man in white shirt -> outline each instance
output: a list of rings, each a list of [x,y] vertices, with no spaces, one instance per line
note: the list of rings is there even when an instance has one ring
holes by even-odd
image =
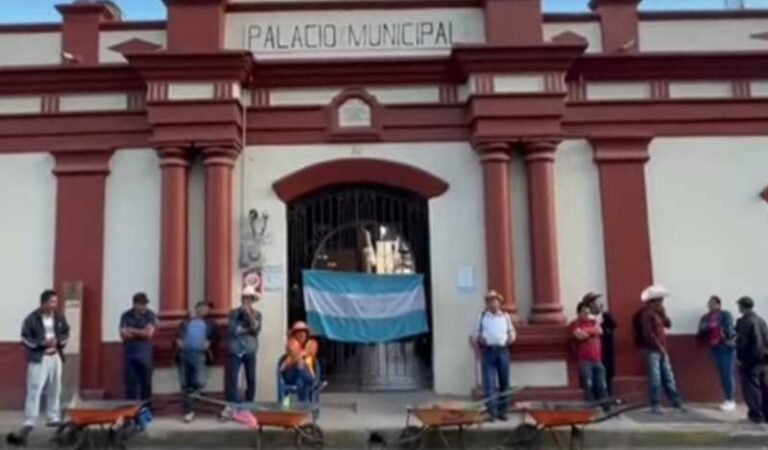
[[[490,397],[509,390],[510,357],[509,352],[509,346],[515,341],[516,333],[509,314],[501,309],[503,299],[501,295],[495,291],[491,290],[485,295],[486,307],[479,319],[476,341],[481,356],[482,380],[485,399],[489,399],[486,406],[491,419],[507,420],[508,396],[503,394],[494,399]]]

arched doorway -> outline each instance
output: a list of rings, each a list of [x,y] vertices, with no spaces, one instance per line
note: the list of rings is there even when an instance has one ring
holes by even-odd
[[[292,200],[288,203],[289,323],[305,317],[301,271],[308,268],[379,273],[419,273],[424,275],[431,330],[431,310],[428,217],[427,199],[413,191],[375,184],[339,184],[315,190]],[[378,345],[359,345],[325,341],[321,343],[321,360],[330,388],[338,390],[360,390],[364,391],[432,388],[432,333],[396,342]]]

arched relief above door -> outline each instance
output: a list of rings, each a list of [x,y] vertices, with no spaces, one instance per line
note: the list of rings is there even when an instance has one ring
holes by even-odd
[[[338,94],[331,102],[328,107],[328,141],[358,142],[363,141],[380,141],[382,132],[381,117],[384,108],[375,97],[362,88],[347,88]]]
[[[334,159],[333,160],[312,165],[281,178],[273,184],[273,188],[279,198],[287,203],[297,198],[321,188],[332,185],[358,183],[372,183],[410,190],[428,199],[440,196],[448,190],[449,184],[443,180],[423,170],[411,166],[389,161],[367,158]]]

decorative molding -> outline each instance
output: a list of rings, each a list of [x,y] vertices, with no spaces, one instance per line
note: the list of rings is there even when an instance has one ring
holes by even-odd
[[[147,82],[147,102],[156,102],[167,101],[169,98],[169,83],[165,82]]]
[[[283,202],[288,203],[301,196],[326,186],[345,183],[357,183],[374,182],[415,192],[426,198],[433,198],[441,195],[448,190],[449,184],[443,180],[418,168],[394,162],[368,158],[349,158],[347,159],[338,159],[311,165],[278,180],[272,185],[276,194]]]
[[[732,96],[735,98],[746,99],[751,97],[751,85],[749,80],[735,80],[731,82],[732,86]]]
[[[651,99],[670,99],[669,81],[667,80],[656,80],[651,82]]]
[[[138,38],[133,38],[112,46],[108,49],[121,54],[140,53],[151,53],[160,50],[162,46],[146,40]]]
[[[41,99],[42,111],[41,109],[42,114],[56,114],[60,112],[60,97],[56,95],[44,95]]]
[[[334,98],[328,107],[328,131],[327,140],[332,141],[356,142],[365,141],[381,141],[382,126],[381,119],[383,108],[375,97],[362,88],[350,88],[344,90]],[[350,117],[342,117],[347,111],[343,107],[360,106],[361,103],[369,108],[368,120],[362,120],[366,117],[351,119],[361,119],[349,121]]]
[[[255,88],[250,90],[251,100],[250,106],[255,107],[268,107],[270,104],[270,92],[268,89],[260,88]]]
[[[454,84],[444,84],[439,86],[439,102],[442,104],[455,104],[460,102],[459,97],[458,86]]]
[[[587,84],[581,79],[567,82],[568,94],[568,100],[571,102],[587,101]]]
[[[110,171],[109,163],[113,153],[113,149],[106,149],[102,151],[80,152],[55,152],[53,155],[55,159],[55,165],[53,172],[57,177],[66,176],[95,175],[102,175],[106,176]]]

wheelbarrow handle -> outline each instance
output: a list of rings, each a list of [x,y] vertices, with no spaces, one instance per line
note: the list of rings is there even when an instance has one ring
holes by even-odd
[[[511,396],[518,393],[523,391],[527,388],[523,386],[516,386],[502,392],[497,393],[490,396],[469,404],[473,407],[482,407],[488,402],[496,400],[500,398]]]

